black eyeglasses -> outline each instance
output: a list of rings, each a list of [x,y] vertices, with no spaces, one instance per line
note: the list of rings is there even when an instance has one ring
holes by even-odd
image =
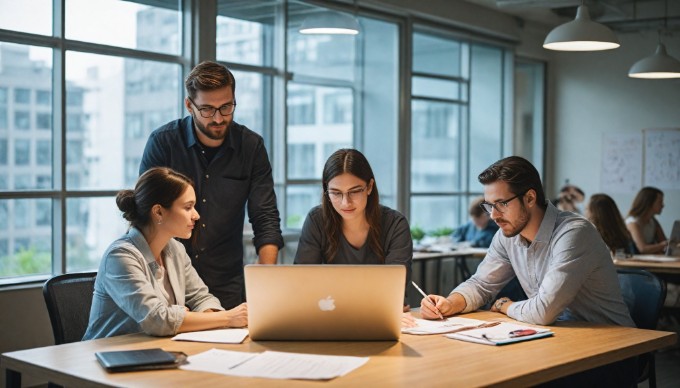
[[[187,97],[192,104],[196,107],[200,114],[204,118],[213,118],[216,112],[219,111],[222,116],[228,116],[234,113],[236,105],[236,102],[230,103],[225,104],[218,108],[210,106],[204,107],[198,107],[196,103],[190,98],[192,97]]]
[[[495,209],[502,214],[508,206],[511,201],[524,195],[528,191],[525,191],[508,199],[491,203],[485,201],[480,204],[481,208],[489,215]]]

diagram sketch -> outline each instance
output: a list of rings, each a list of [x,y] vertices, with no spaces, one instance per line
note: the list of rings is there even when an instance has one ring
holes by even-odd
[[[676,190],[680,189],[680,129],[648,129],[644,131],[644,185],[657,187],[662,190]]]
[[[602,139],[602,147],[601,170],[600,179],[602,192],[609,193],[634,193],[639,190],[642,180],[642,164],[643,160],[642,147],[642,133],[604,133]]]

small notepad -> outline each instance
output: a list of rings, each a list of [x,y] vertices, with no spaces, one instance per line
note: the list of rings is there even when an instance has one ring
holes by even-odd
[[[491,327],[468,330],[450,334],[446,334],[446,337],[454,339],[483,344],[488,345],[503,345],[537,339],[552,336],[554,333],[548,328],[529,326],[506,322],[503,322],[495,326]]]

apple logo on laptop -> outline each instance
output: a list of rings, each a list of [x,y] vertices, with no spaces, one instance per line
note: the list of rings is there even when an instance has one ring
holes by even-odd
[[[321,311],[331,311],[335,309],[335,301],[330,295],[325,298],[319,300],[318,305]]]

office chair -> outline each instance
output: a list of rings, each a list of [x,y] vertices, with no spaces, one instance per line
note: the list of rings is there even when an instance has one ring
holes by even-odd
[[[638,328],[643,329],[655,330],[659,319],[661,309],[663,305],[666,295],[666,284],[653,274],[647,271],[639,269],[617,269],[620,286],[623,298],[630,312],[631,317]],[[653,351],[642,355],[638,357],[638,383],[639,383],[649,378],[649,388],[656,388],[655,361]]]
[[[66,343],[77,342],[81,340],[87,328],[93,295],[96,272],[87,272],[83,273],[73,273],[54,276],[43,285],[43,294],[47,307],[56,345]]]

